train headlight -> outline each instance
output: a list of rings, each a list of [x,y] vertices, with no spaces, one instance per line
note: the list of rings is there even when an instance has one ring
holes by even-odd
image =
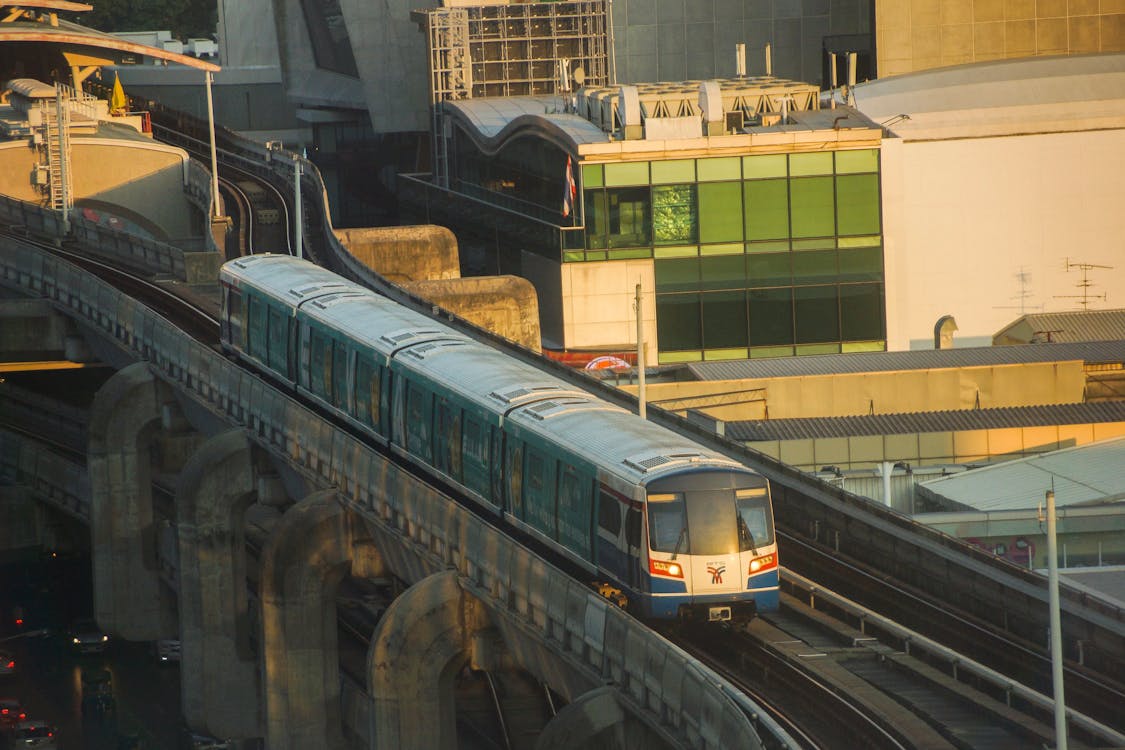
[[[772,554],[753,559],[749,565],[749,574],[753,575],[771,568],[776,567],[776,556]]]
[[[650,573],[657,575],[679,578],[683,578],[683,569],[678,563],[667,561],[656,560],[650,558]]]

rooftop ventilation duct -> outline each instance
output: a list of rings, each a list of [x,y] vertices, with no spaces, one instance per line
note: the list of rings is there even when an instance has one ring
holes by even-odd
[[[717,80],[708,80],[700,83],[699,94],[699,103],[704,123],[704,136],[710,136],[724,135],[725,130],[725,123],[721,88]]]

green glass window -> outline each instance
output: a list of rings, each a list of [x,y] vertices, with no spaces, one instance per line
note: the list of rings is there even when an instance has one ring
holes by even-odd
[[[761,240],[784,239],[789,237],[789,206],[788,181],[783,179],[751,181],[743,183],[746,211],[746,239],[751,240]]]
[[[842,151],[836,152],[836,174],[871,172],[878,172],[878,151],[873,149]]]
[[[702,309],[703,346],[707,349],[715,349],[747,346],[748,338],[747,304],[745,291],[726,291],[701,295]]]
[[[878,284],[858,284],[840,286],[840,301],[841,331],[843,340],[848,341],[879,340],[884,338],[882,285]]]
[[[741,159],[737,157],[725,157],[721,158],[699,159],[697,163],[698,182],[730,180],[741,180]]]
[[[655,161],[651,163],[651,180],[653,185],[671,183],[694,183],[696,179],[694,160],[688,159],[687,160]]]
[[[332,371],[333,375],[332,396],[333,404],[342,409],[347,409],[348,383],[349,369],[348,365],[349,355],[345,345],[338,341],[333,343],[333,366]]]
[[[756,286],[777,286],[791,283],[792,275],[792,254],[788,252],[782,253],[769,253],[747,255],[748,269],[747,277],[749,282]]]
[[[792,290],[788,288],[751,290],[749,294],[750,346],[788,345],[793,343],[792,305]]]
[[[790,176],[827,175],[833,174],[833,153],[828,151],[794,154],[789,155]]]
[[[607,190],[608,218],[608,243],[610,248],[621,247],[631,247],[651,245],[650,234],[651,219],[650,210],[650,188],[646,186],[638,188],[620,188]]]
[[[654,270],[655,284],[657,292],[678,292],[699,290],[700,261],[697,257],[678,259],[662,259],[654,261]]]
[[[700,267],[701,285],[703,290],[741,289],[745,288],[746,280],[746,262],[744,254],[701,258],[699,262]]]
[[[269,311],[269,342],[268,363],[270,368],[278,372],[288,374],[289,334],[289,325],[290,319],[282,309],[270,306]]]
[[[792,212],[791,221],[792,237],[821,237],[835,235],[834,189],[832,177],[810,177],[790,180],[790,196]]]
[[[695,350],[702,348],[702,340],[700,326],[700,294],[695,294],[657,295],[658,348],[662,351]]]
[[[599,189],[585,189],[584,214],[586,233],[586,245],[588,249],[605,249],[607,241],[608,219],[608,210],[606,200],[606,191]]]
[[[604,187],[604,170],[603,165],[596,164],[594,165],[582,165],[582,184],[586,189]]]
[[[649,185],[649,162],[628,162],[624,163],[608,164],[604,165],[605,184],[607,187],[640,185]]]
[[[742,241],[743,236],[742,199],[741,182],[726,182],[705,184],[698,185],[699,207],[699,231],[701,243]]]
[[[698,230],[698,214],[695,194],[696,186],[692,184],[654,186],[652,190],[653,210],[653,241],[657,244],[681,244],[697,242]]]
[[[796,341],[797,344],[831,342],[840,341],[839,325],[838,291],[835,285],[799,287],[794,289],[794,310]]]
[[[779,177],[784,178],[788,176],[788,163],[786,155],[782,154],[773,155],[751,156],[743,157],[743,173],[745,179],[775,178]]]
[[[799,285],[820,284],[834,282],[837,278],[837,255],[835,250],[824,250],[793,253],[793,283]]]
[[[836,177],[838,232],[842,235],[864,235],[880,233],[880,199],[878,174],[861,174],[840,176]]]
[[[869,247],[841,250],[839,254],[839,277],[841,281],[877,281],[882,279],[883,263],[881,247]]]

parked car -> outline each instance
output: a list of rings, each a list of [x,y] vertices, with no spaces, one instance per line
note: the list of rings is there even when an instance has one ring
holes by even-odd
[[[40,721],[25,721],[20,722],[11,733],[11,740],[8,746],[13,750],[57,750],[57,733],[55,727]]]
[[[27,719],[26,714],[23,710],[20,700],[15,698],[5,697],[0,699],[0,729],[7,729],[15,726]]]
[[[16,663],[12,654],[5,651],[0,651],[0,676],[14,673],[16,669]]]
[[[99,653],[105,651],[109,644],[109,636],[99,629],[95,621],[89,618],[83,618],[75,621],[70,630],[70,635],[72,646],[81,653]]]

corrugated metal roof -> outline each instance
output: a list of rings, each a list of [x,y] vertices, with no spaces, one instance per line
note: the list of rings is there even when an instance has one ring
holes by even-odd
[[[520,118],[529,118],[524,121],[542,128],[552,127],[567,138],[574,147],[586,143],[602,143],[610,141],[610,137],[595,125],[579,115],[560,111],[564,101],[559,97],[528,97],[492,97],[447,101],[442,106],[473,130],[480,138],[490,142],[498,138]]]
[[[1044,499],[1044,492],[1053,487],[1057,505],[1061,507],[1119,502],[1125,498],[1125,473],[1121,468],[1125,460],[1125,436],[1070,448],[973,470],[921,483],[929,491],[961,505],[981,511],[1019,510],[1037,507]]]
[[[1125,402],[1090,403],[893,414],[859,416],[736,421],[726,423],[726,437],[743,442],[918,433],[1115,422],[1125,421]]]
[[[1006,334],[1019,332],[1021,338],[1026,335],[1029,341],[1034,335],[1040,340],[1048,340],[1058,343],[1106,341],[1125,339],[1125,308],[1111,310],[1097,310],[1035,313],[1025,315],[995,334],[994,341]]]
[[[691,363],[685,367],[698,380],[732,380],[908,370],[935,369],[1079,360],[1089,363],[1125,362],[1125,340],[1111,341],[1038,344],[1033,345],[888,352],[874,352]]]

